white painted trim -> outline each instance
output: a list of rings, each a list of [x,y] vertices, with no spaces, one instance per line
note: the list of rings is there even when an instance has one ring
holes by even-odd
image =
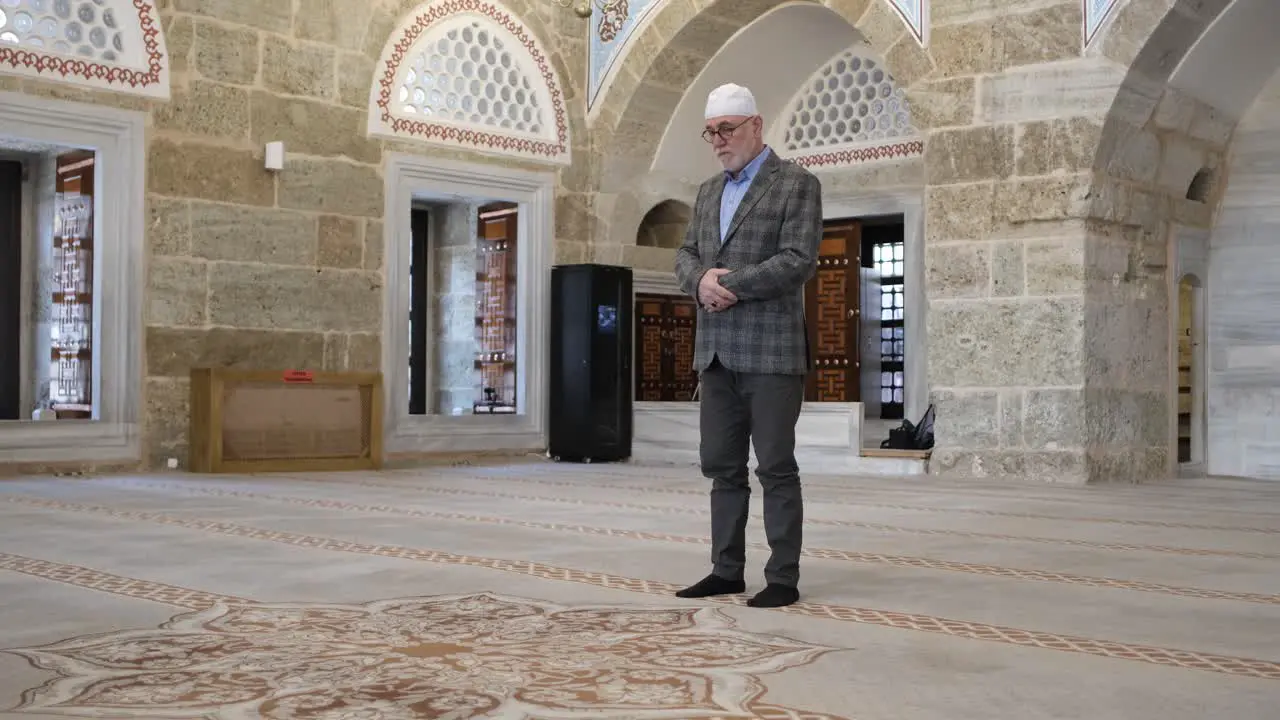
[[[919,419],[928,408],[930,391],[927,370],[927,300],[925,288],[925,272],[923,188],[894,191],[869,193],[864,195],[837,197],[823,196],[824,220],[900,214],[904,219],[905,307],[909,309],[905,325],[905,371],[904,384],[906,417],[914,421]]]
[[[0,462],[110,462],[139,460],[141,448],[139,415],[143,368],[143,301],[146,283],[145,222],[145,113],[30,96],[19,93],[0,93],[0,135],[37,142],[97,150],[95,214],[95,292],[99,301],[94,303],[94,379],[95,415],[93,420],[48,422],[21,421],[0,423]]]
[[[535,172],[397,153],[388,156],[385,168],[386,185],[384,237],[386,264],[382,343],[382,365],[386,395],[384,423],[384,449],[389,455],[456,451],[546,449],[549,376],[550,272],[554,257],[554,206],[556,175],[551,172]],[[517,259],[517,414],[509,416],[408,415],[408,381],[411,235],[410,210],[415,196],[445,201],[511,201],[519,204]],[[434,376],[434,355],[428,358],[428,376]],[[429,337],[434,336],[434,326],[429,326]]]

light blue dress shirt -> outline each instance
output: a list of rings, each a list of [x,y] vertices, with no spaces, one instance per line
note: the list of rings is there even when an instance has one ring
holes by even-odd
[[[734,216],[754,178],[772,150],[766,145],[763,150],[734,177],[729,172],[725,171],[725,182],[721,198],[720,219],[720,236],[722,245],[725,240]]]

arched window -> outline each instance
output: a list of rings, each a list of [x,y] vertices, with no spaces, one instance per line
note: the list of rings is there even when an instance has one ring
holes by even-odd
[[[38,77],[53,81],[163,98],[169,97],[167,52],[153,0],[0,0],[0,72]]]
[[[911,122],[904,91],[895,84],[891,75],[878,61],[865,55],[865,48],[857,47],[843,51],[815,72],[788,104],[786,110],[772,130],[772,146],[803,165],[816,166],[846,165],[876,160],[917,155],[923,153],[923,144]]]
[[[570,162],[570,145],[565,103],[559,83],[544,48],[514,14],[497,3],[482,1],[463,5],[445,0],[435,0],[413,11],[394,34],[377,67],[369,119],[369,133],[561,164]]]

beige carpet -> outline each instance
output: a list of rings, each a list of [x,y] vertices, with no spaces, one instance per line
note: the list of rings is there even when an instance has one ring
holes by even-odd
[[[706,481],[684,469],[531,463],[341,475],[117,477],[0,481],[0,717],[396,719],[400,718],[672,718],[846,718],[859,720],[1092,718],[1265,720],[1280,708],[1280,484],[1208,481],[1085,489],[823,476],[806,477],[807,524],[800,604],[780,611],[745,608],[745,596],[705,602],[676,600],[671,593],[708,572]],[[757,490],[748,593],[760,589],[765,556]]]

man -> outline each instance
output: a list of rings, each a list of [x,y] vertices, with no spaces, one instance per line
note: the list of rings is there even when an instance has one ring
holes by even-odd
[[[763,123],[750,90],[732,83],[712,90],[706,103],[704,136],[725,170],[700,185],[691,223],[675,264],[681,288],[699,302],[694,369],[700,373],[701,471],[711,480],[712,574],[676,595],[693,598],[744,592],[745,536],[750,494],[747,469],[750,447],[754,444],[763,494],[766,536],[772,553],[765,567],[766,587],[747,602],[752,607],[781,607],[797,602],[803,514],[801,487],[794,453],[795,427],[800,413],[809,358],[804,312],[804,284],[814,274],[822,229],[821,184],[811,172],[774,154],[762,141]]]

